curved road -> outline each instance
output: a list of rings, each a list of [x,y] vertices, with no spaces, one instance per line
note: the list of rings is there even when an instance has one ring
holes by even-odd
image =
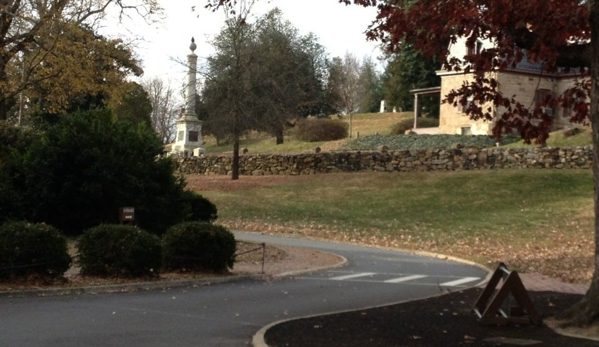
[[[145,346],[234,346],[238,347],[247,346],[253,334],[263,326],[277,320],[343,310],[355,309],[427,297],[442,292],[459,290],[479,284],[487,275],[486,271],[474,266],[373,248],[308,240],[273,237],[254,234],[236,233],[236,239],[285,245],[307,247],[340,254],[350,261],[346,267],[328,270],[270,282],[255,280],[247,280],[196,287],[117,294],[84,295],[23,298],[0,298],[0,346],[61,346]]]

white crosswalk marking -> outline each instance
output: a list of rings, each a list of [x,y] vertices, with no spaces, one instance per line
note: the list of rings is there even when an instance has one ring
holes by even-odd
[[[353,280],[353,282],[383,283],[390,284],[400,284],[432,286],[457,287],[475,281],[480,280],[480,277],[462,277],[447,275],[436,275],[414,274],[364,272],[358,272],[354,273],[337,271],[332,271],[327,274],[336,276],[327,278],[327,280],[343,281],[346,280]],[[314,280],[323,278],[313,277],[300,277],[303,279],[310,279]],[[426,279],[421,281],[415,281],[420,279]]]
[[[441,282],[440,286],[457,286],[466,283],[474,281],[480,279],[477,277],[466,277],[461,279],[453,281],[442,283]]]
[[[428,277],[427,275],[410,275],[412,276],[407,276],[391,279],[384,281],[386,283],[399,283]]]
[[[332,280],[344,280],[356,278],[361,277],[371,276],[376,274],[377,273],[370,272],[366,272],[364,273],[360,273],[349,275],[340,276],[329,278]]]

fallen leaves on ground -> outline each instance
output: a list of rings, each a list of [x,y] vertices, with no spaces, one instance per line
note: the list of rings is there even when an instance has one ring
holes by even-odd
[[[490,267],[494,267],[501,262],[507,264],[510,269],[522,272],[537,273],[555,278],[568,283],[588,283],[592,277],[594,244],[591,234],[587,236],[579,234],[571,235],[554,234],[538,236],[539,242],[535,244],[530,243],[523,246],[511,246],[507,243],[496,240],[484,240],[474,237],[457,240],[448,239],[444,240],[422,240],[409,235],[405,237],[401,235],[396,236],[382,235],[373,229],[366,232],[347,232],[340,230],[331,230],[318,226],[310,228],[287,225],[266,224],[262,222],[252,222],[237,220],[219,220],[219,222],[232,230],[242,230],[277,235],[317,238],[390,248],[437,253],[484,263]]]

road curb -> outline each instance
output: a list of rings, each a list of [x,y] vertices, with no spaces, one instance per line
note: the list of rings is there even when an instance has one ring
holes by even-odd
[[[300,275],[314,272],[323,270],[339,268],[344,266],[348,264],[348,260],[344,257],[340,255],[334,253],[321,251],[322,250],[317,250],[318,252],[334,256],[341,259],[338,263],[331,265],[322,266],[314,268],[307,269],[294,271],[285,272],[280,274],[273,275],[272,278],[281,278],[292,277]]]
[[[34,290],[12,291],[0,292],[0,298],[32,297],[55,296],[73,295],[94,294],[124,293],[129,292],[156,290],[160,289],[165,290],[186,287],[192,287],[205,286],[213,284],[226,283],[248,280],[262,280],[268,277],[264,275],[238,275],[229,277],[219,277],[200,279],[196,279],[173,281],[145,282],[96,286],[64,288],[55,288]]]
[[[363,308],[347,310],[329,312],[318,314],[292,318],[276,321],[265,326],[256,332],[252,338],[252,345],[255,347],[271,347],[265,342],[264,338],[267,331],[271,328],[277,325],[296,320],[345,313],[396,305],[412,301],[415,300],[404,300],[401,301],[372,306],[368,306]],[[487,272],[487,276],[482,281],[467,289],[479,287],[487,283],[494,272],[484,265],[460,258],[436,253],[421,251],[413,251],[382,247],[371,246],[371,247],[399,252],[432,258],[457,262],[477,267]],[[424,300],[448,294],[451,292],[447,293],[442,293],[423,298],[420,298],[416,300]]]
[[[252,347],[271,347],[265,342],[264,338],[267,331],[273,327],[277,325],[296,320],[340,314],[360,311],[396,305],[413,301],[425,300],[438,297],[443,295],[452,294],[450,292],[432,295],[427,297],[420,298],[416,300],[405,300],[360,308],[356,309],[344,310],[328,312],[317,314],[285,319],[273,322],[263,327],[255,333],[252,339]],[[460,291],[477,287],[475,286],[463,289],[460,289]]]
[[[76,287],[54,288],[31,290],[0,292],[0,298],[34,297],[55,296],[95,294],[123,293],[139,291],[160,290],[176,289],[176,288],[205,286],[215,284],[237,282],[247,280],[259,280],[280,279],[290,277],[322,270],[337,268],[345,266],[349,261],[344,257],[330,252],[317,251],[317,252],[336,256],[340,261],[332,265],[323,266],[271,275],[260,274],[254,275],[238,275],[226,277],[212,277],[200,279],[193,279],[173,281],[141,282],[137,283],[119,284],[98,286]]]

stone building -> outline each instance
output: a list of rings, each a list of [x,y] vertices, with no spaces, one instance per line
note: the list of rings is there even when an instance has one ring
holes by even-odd
[[[532,108],[539,106],[546,94],[560,95],[567,89],[572,87],[576,77],[575,74],[558,73],[554,74],[543,72],[540,64],[535,64],[528,62],[525,57],[514,69],[491,73],[498,83],[500,91],[506,96],[514,96],[517,101]],[[441,103],[440,111],[439,133],[472,135],[490,134],[494,123],[481,120],[475,121],[465,115],[463,106],[456,107],[447,103]],[[437,72],[441,79],[441,94],[442,98],[452,90],[457,89],[466,81],[473,79],[473,73],[468,73],[442,70]],[[479,40],[474,48],[475,52],[468,52],[465,37],[450,46],[450,55],[461,59],[469,53],[478,53],[487,48],[491,48],[493,44],[489,41]],[[565,111],[561,108],[550,109],[546,107],[545,112],[554,118],[553,126],[556,130],[564,128],[571,124]],[[482,107],[491,107],[493,116],[501,114],[502,108],[497,109],[490,104]]]

